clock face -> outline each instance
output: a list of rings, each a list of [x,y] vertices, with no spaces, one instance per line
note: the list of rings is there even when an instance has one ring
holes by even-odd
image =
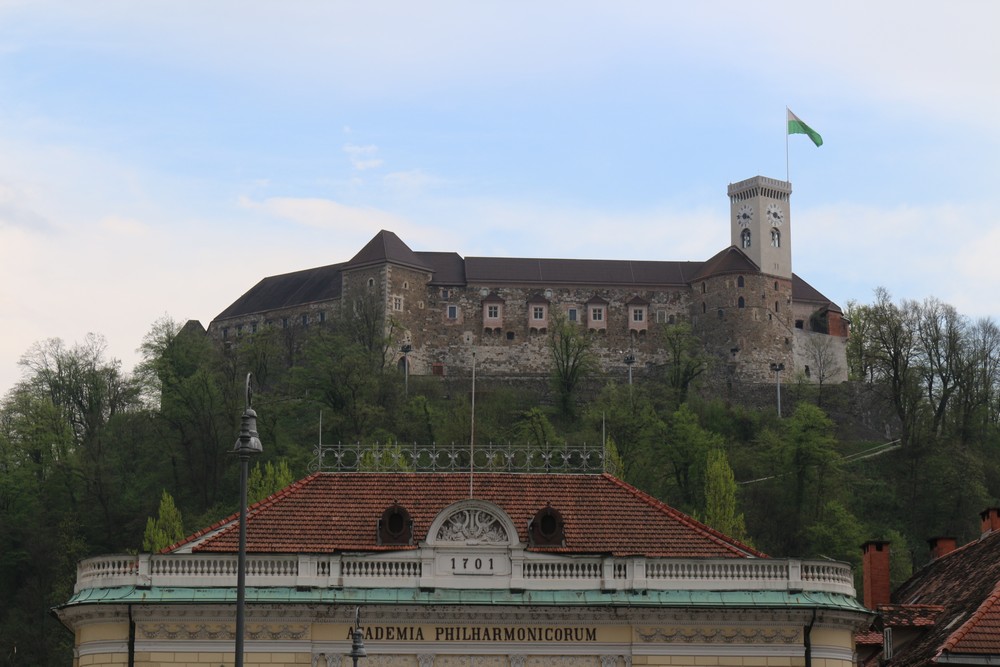
[[[766,219],[770,222],[772,226],[779,226],[782,224],[784,215],[782,209],[776,204],[772,203],[767,206],[765,213]]]
[[[739,225],[744,228],[748,227],[752,220],[753,214],[753,209],[748,204],[744,204],[738,211],[736,215],[736,219]]]

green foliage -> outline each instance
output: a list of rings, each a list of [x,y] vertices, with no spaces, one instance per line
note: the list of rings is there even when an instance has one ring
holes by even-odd
[[[184,532],[181,514],[177,508],[173,498],[165,489],[162,493],[157,518],[148,517],[146,527],[143,537],[143,550],[147,552],[156,553],[168,546],[177,542],[184,537]]]
[[[560,412],[565,416],[570,417],[574,415],[576,410],[576,391],[582,379],[593,370],[594,366],[591,341],[588,334],[577,325],[560,316],[554,314],[548,341],[552,366],[551,382],[558,398]]]
[[[262,466],[259,462],[252,468],[248,476],[248,487],[247,491],[248,503],[253,504],[285,488],[295,481],[287,462],[282,459],[275,464],[269,461]]]
[[[714,449],[708,452],[705,476],[705,501],[704,522],[723,533],[744,541],[747,539],[744,515],[737,510],[737,485],[725,451],[721,449]]]

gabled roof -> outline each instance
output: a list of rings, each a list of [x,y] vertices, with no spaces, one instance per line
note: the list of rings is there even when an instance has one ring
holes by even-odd
[[[932,561],[916,573],[892,595],[892,605],[886,606],[885,624],[891,626],[907,607],[913,610],[902,618],[906,626],[926,628],[921,636],[896,650],[891,662],[892,667],[933,664],[940,662],[963,662],[963,657],[982,660],[987,656],[1000,661],[1000,531],[994,529],[979,539]]]
[[[292,307],[317,302],[340,298],[342,286],[341,270],[344,264],[335,264],[327,266],[264,278],[216,317],[217,320]]]
[[[700,269],[690,280],[693,281],[719,274],[734,273],[756,273],[760,271],[759,267],[741,250],[735,246],[730,246],[703,263]]]
[[[381,230],[350,260],[342,268],[347,270],[388,263],[424,270],[431,270],[430,266],[423,261],[392,231]]]
[[[533,547],[534,551],[567,554],[643,555],[650,557],[767,557],[758,551],[720,533],[610,475],[476,473],[474,480],[474,498],[496,504],[512,519],[522,542],[528,543],[527,525],[539,510],[549,504],[560,512],[565,523],[565,546]],[[249,553],[318,553],[387,551],[417,547],[378,545],[377,522],[385,509],[396,502],[405,508],[413,521],[413,544],[425,540],[431,523],[448,505],[469,498],[469,475],[465,473],[317,473],[307,477],[249,508],[247,548]],[[237,514],[189,537],[164,551],[236,552],[238,544]]]
[[[838,313],[842,313],[841,308],[834,303],[799,276],[793,273],[792,292],[792,298],[794,303],[810,303],[825,308],[830,311]]]

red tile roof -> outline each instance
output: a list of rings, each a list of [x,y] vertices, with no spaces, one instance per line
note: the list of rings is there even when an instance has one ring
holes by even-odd
[[[651,557],[767,557],[763,553],[722,534],[608,474],[588,475],[477,473],[474,480],[474,498],[496,504],[507,513],[518,530],[520,541],[528,543],[527,525],[537,511],[549,504],[560,512],[565,522],[565,546],[531,548],[535,551],[574,554],[644,555]],[[315,473],[251,507],[248,514],[248,551],[259,553],[319,553],[397,550],[408,547],[377,545],[377,521],[388,506],[399,502],[413,519],[414,543],[425,540],[432,520],[447,506],[469,498],[469,476],[465,473]],[[164,550],[173,551],[189,544],[195,552],[233,552],[237,550],[238,530],[236,514]]]
[[[961,663],[961,655],[985,656],[1000,661],[1000,531],[991,531],[980,538],[930,562],[892,594],[893,604],[880,607],[881,620],[887,627],[908,627],[922,631],[919,636],[896,649],[890,663],[892,667],[925,666],[945,661]]]

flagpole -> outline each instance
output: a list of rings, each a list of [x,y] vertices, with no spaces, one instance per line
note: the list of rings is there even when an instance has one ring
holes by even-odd
[[[788,119],[789,109],[786,105],[786,120],[784,124],[785,128],[786,148],[786,182],[790,182],[789,158],[789,154],[788,125]]]

